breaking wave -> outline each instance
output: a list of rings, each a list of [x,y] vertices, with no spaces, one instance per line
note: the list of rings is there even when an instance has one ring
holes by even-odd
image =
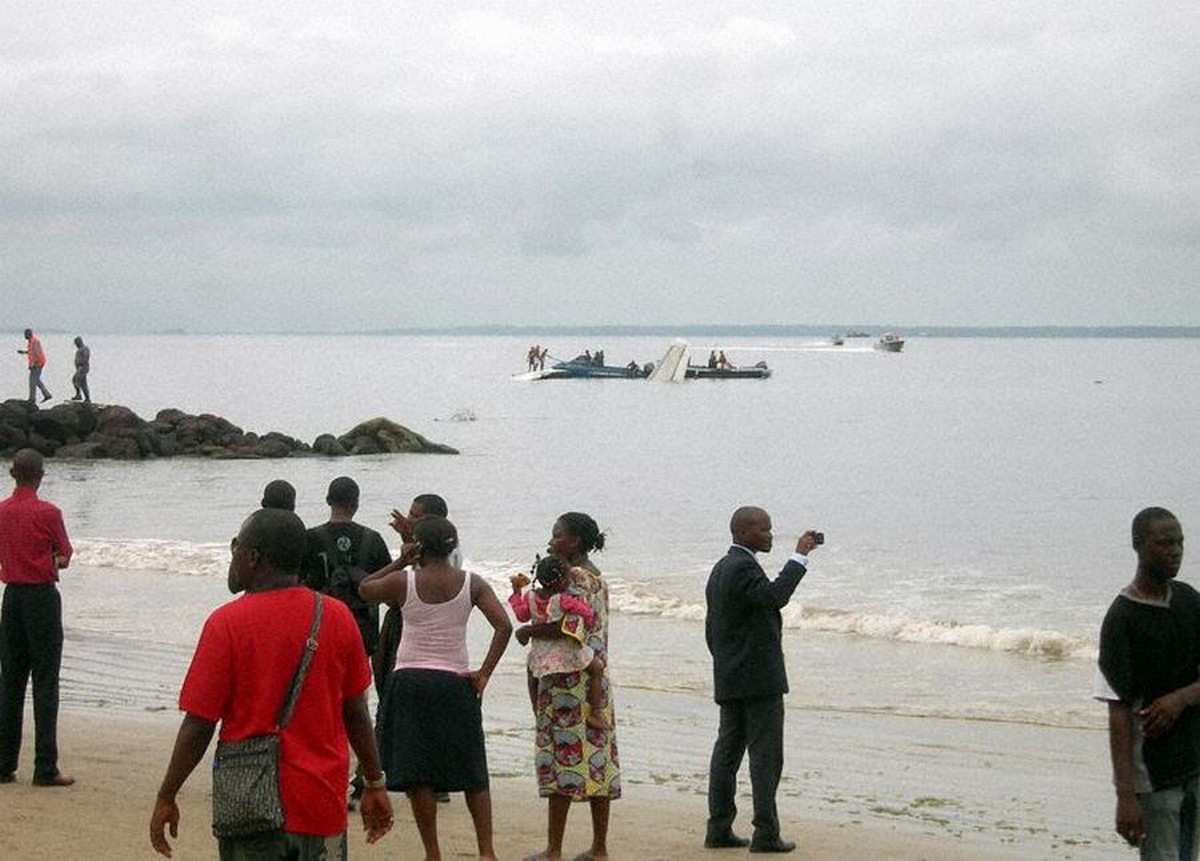
[[[75,549],[74,564],[101,569],[115,569],[141,571],[154,571],[189,576],[225,576],[230,558],[229,544],[211,544],[159,539],[88,539],[74,542]]]
[[[1095,659],[1098,647],[1094,640],[1067,635],[1057,631],[1028,628],[1006,628],[952,621],[919,619],[903,614],[863,612],[803,605],[792,603],[782,610],[784,628],[797,628],[905,643],[950,646],[1028,655],[1054,659]],[[706,604],[656,593],[642,584],[634,584],[614,578],[609,581],[611,603],[615,612],[637,615],[655,615],[676,620],[704,622]]]
[[[1067,635],[1057,631],[1028,628],[1009,628],[950,620],[928,620],[900,613],[863,612],[792,603],[782,610],[784,626],[902,643],[947,646],[1027,655],[1051,659],[1094,659],[1098,648],[1094,640]],[[77,542],[75,563],[101,569],[156,571],[175,575],[225,577],[229,558],[228,544],[149,539],[92,539]],[[705,603],[664,594],[643,583],[608,576],[611,605],[614,613],[657,617],[685,622],[703,623],[705,615]],[[508,575],[518,567],[510,563],[468,560],[467,567],[485,576],[502,597],[508,594]]]

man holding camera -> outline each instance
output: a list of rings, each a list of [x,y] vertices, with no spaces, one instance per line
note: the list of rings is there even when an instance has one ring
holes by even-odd
[[[781,608],[786,605],[808,568],[808,554],[823,542],[823,534],[809,530],[799,538],[794,553],[775,580],[769,580],[754,554],[772,550],[772,520],[764,509],[747,506],[736,509],[729,523],[733,544],[713,568],[706,587],[706,640],[714,664],[714,697],[720,708],[719,730],[710,761],[706,848],[748,848],[753,853],[791,853],[796,844],[781,839],[775,797],[782,772],[784,711],[783,694],[789,690],[782,646]],[[754,811],[752,840],[733,833],[737,772],[748,750]]]

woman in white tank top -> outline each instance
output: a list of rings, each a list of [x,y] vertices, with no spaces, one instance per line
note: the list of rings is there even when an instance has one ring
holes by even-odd
[[[495,859],[492,843],[491,808],[480,700],[492,673],[509,642],[512,626],[500,601],[484,579],[451,565],[448,558],[458,545],[456,528],[445,518],[432,515],[414,523],[414,537],[421,549],[417,567],[369,576],[360,585],[360,596],[369,601],[398,603],[403,613],[403,631],[394,668],[381,695],[377,730],[388,789],[407,793],[427,857],[440,857],[436,831],[437,793],[463,790],[475,827],[481,860]],[[473,609],[478,608],[494,629],[486,658],[477,669],[471,669],[466,642],[467,623]]]

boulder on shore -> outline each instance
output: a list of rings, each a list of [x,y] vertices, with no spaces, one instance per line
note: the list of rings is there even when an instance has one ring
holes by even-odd
[[[222,417],[210,414],[191,415],[177,409],[163,409],[149,422],[124,406],[63,402],[44,410],[26,401],[12,399],[0,403],[0,456],[10,456],[22,447],[34,448],[47,457],[87,459],[139,459],[180,456],[247,459],[321,455],[332,456],[389,453],[421,453],[458,454],[456,449],[430,441],[414,431],[382,417],[366,421],[341,435],[321,434],[311,445],[275,430],[261,434],[246,432]]]

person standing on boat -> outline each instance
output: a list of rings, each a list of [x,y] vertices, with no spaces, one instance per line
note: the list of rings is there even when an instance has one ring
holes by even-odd
[[[1115,828],[1130,845],[1139,847],[1141,859],[1196,859],[1200,853],[1200,811],[1197,806],[1200,789],[1200,640],[1200,592],[1175,579],[1182,561],[1184,540],[1179,520],[1167,509],[1152,507],[1137,513],[1132,524],[1132,546],[1138,558],[1134,579],[1113,600],[1102,623],[1095,697],[1108,704],[1110,751],[1116,797]]]
[[[706,643],[713,658],[714,697],[720,709],[719,727],[710,762],[705,848],[739,848],[749,845],[751,852],[784,853],[793,851],[796,843],[781,839],[775,797],[783,766],[784,693],[789,690],[782,646],[781,608],[786,605],[808,568],[808,556],[821,542],[819,534],[808,530],[798,539],[795,551],[775,580],[769,580],[754,554],[772,550],[772,523],[769,514],[760,507],[745,506],[734,511],[730,523],[732,546],[712,570],[706,588]],[[737,771],[748,750],[753,802],[753,838],[748,840],[735,834],[732,827],[736,814]]]

